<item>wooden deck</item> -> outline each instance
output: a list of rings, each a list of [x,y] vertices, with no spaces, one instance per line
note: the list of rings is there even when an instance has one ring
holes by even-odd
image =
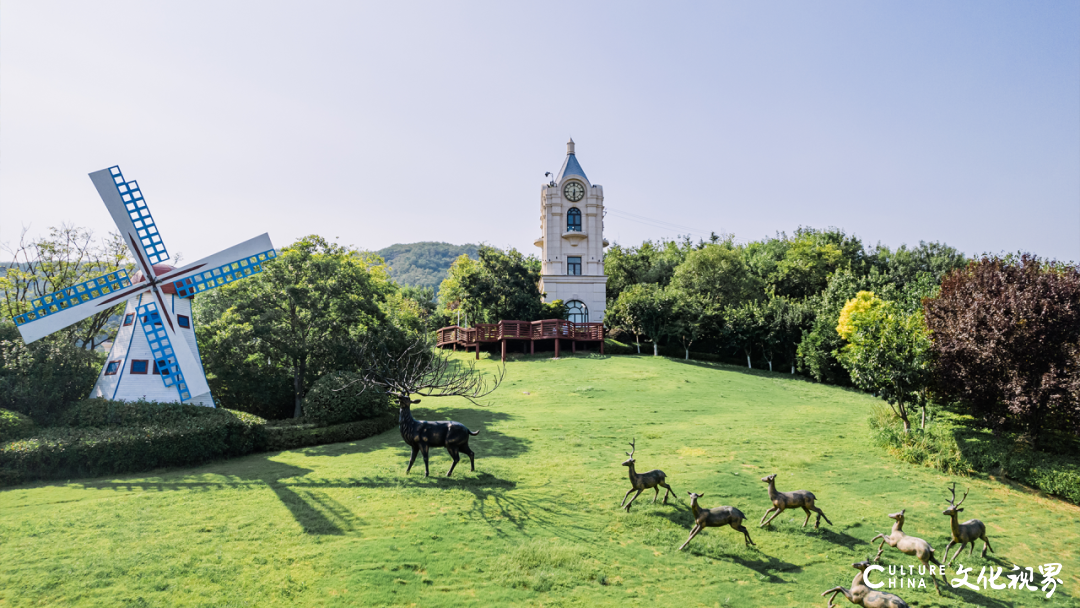
[[[477,360],[479,356],[480,343],[490,343],[501,342],[502,360],[505,361],[508,340],[530,341],[530,354],[535,353],[535,342],[539,340],[554,340],[555,358],[559,356],[560,342],[564,340],[570,341],[572,352],[576,352],[576,343],[581,342],[600,342],[600,354],[603,354],[604,330],[602,323],[574,323],[566,320],[551,319],[531,322],[508,320],[492,324],[478,324],[468,329],[454,325],[438,329],[437,347],[452,346],[455,350],[458,346],[475,349]]]

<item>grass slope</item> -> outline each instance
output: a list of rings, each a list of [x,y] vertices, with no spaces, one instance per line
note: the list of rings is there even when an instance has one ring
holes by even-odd
[[[395,431],[362,441],[247,457],[198,468],[131,477],[24,486],[0,492],[0,606],[183,606],[528,605],[825,606],[821,591],[850,582],[855,572],[849,565],[876,550],[866,541],[890,525],[885,513],[907,508],[907,532],[928,539],[941,555],[948,540],[948,519],[941,515],[950,478],[930,469],[904,465],[869,445],[866,417],[875,400],[866,395],[771,374],[658,358],[631,357],[536,359],[510,362],[505,385],[481,408],[456,399],[425,399],[415,409],[419,418],[459,420],[481,433],[471,442],[478,455],[476,473],[460,466],[451,480],[442,477],[450,463],[443,449],[432,455],[432,478],[404,474],[408,451]],[[985,521],[996,554],[970,560],[973,582],[982,565],[1064,563],[1063,582],[1049,602],[1041,592],[947,590],[944,598],[922,589],[899,591],[912,606],[1074,606],[1080,578],[1078,507],[988,479],[960,479],[960,489],[971,487],[964,514]],[[802,512],[785,512],[766,530],[755,525],[769,504],[761,476],[776,471],[780,490],[810,489],[835,526],[801,528]],[[644,493],[628,515],[617,507],[629,485],[622,462],[629,438],[636,436],[640,469],[662,468],[679,497],[669,505],[650,505]],[[692,525],[685,492],[704,492],[703,506],[734,505],[744,512],[757,547],[745,548],[740,534],[728,528],[706,530],[683,552],[676,552]],[[913,563],[893,550],[887,550],[882,564]]]

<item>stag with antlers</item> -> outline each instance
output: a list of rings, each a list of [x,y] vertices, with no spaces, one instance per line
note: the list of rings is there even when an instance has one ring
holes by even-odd
[[[851,565],[860,572],[854,578],[850,589],[838,586],[824,592],[820,595],[825,596],[831,593],[828,604],[828,608],[834,608],[835,595],[842,594],[852,603],[867,608],[910,608],[906,602],[894,594],[876,591],[867,585],[864,578],[865,571],[870,565],[869,559]]]
[[[691,508],[695,519],[695,523],[687,540],[678,550],[684,549],[694,537],[706,527],[715,527],[728,526],[743,533],[745,538],[745,544],[748,546],[756,544],[751,539],[747,529],[741,524],[746,518],[744,514],[735,507],[727,506],[716,507],[709,509],[702,509],[698,504],[698,499],[704,495],[688,492],[691,499]]]
[[[950,489],[952,497],[948,502],[949,506],[943,511],[943,515],[951,516],[951,532],[952,538],[945,549],[946,559],[946,564],[950,564],[959,554],[967,543],[971,543],[969,558],[973,553],[976,540],[981,539],[985,542],[981,553],[981,557],[985,557],[988,548],[993,552],[987,537],[985,525],[979,519],[972,519],[962,523],[958,523],[958,513],[964,510],[960,506],[968,496],[968,491],[966,491],[960,501],[956,503],[955,492],[955,481]],[[951,560],[949,558],[949,551],[955,542],[961,544]]]
[[[425,468],[425,476],[429,476],[429,450],[433,447],[445,447],[453,461],[447,474],[449,478],[459,461],[459,452],[469,456],[471,470],[475,470],[474,453],[468,445],[469,437],[477,435],[480,431],[470,431],[465,425],[455,421],[427,421],[413,419],[410,406],[421,401],[410,399],[413,394],[429,397],[460,396],[479,406],[477,400],[491,393],[500,385],[505,375],[505,365],[492,381],[476,371],[472,362],[465,364],[451,360],[448,355],[436,350],[428,341],[419,340],[398,351],[390,351],[385,342],[373,347],[371,342],[365,343],[358,352],[364,384],[378,386],[397,400],[399,409],[399,425],[402,438],[412,451],[406,474],[410,472],[418,454],[422,454]]]
[[[657,469],[640,474],[636,473],[633,455],[636,450],[635,444],[636,438],[630,444],[633,450],[626,454],[629,458],[621,464],[629,468],[629,474],[632,487],[624,496],[625,511],[629,512],[631,504],[645,489],[653,488],[655,492],[652,503],[654,504],[658,497],[659,487],[666,488],[663,504],[667,503],[668,496],[675,493],[666,482],[666,474],[662,471]],[[636,489],[637,493],[627,504],[626,499]]]
[[[807,526],[812,510],[818,514],[815,524],[815,529],[819,527],[821,519],[824,518],[828,524],[832,525],[831,521],[825,515],[821,509],[815,506],[816,495],[808,491],[802,490],[791,492],[777,492],[775,485],[776,474],[772,474],[760,479],[768,484],[768,493],[773,506],[767,510],[763,516],[759,528],[767,525],[786,509],[800,507],[806,512],[806,519],[802,527]],[[775,510],[773,516],[766,522],[765,518]]]
[[[880,534],[871,539],[870,544],[879,538],[883,539],[876,556],[873,561],[877,562],[882,553],[885,544],[896,548],[904,554],[914,556],[924,565],[928,566],[932,563],[941,566],[942,564],[935,557],[934,550],[927,541],[916,537],[908,536],[901,530],[904,524],[906,508],[898,512],[887,515],[895,521],[890,535]],[[940,590],[936,576],[931,568],[931,574],[936,589],[940,595]]]

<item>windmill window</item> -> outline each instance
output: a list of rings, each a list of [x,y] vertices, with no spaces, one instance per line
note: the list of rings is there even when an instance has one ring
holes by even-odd
[[[118,372],[120,367],[121,361],[117,360],[115,361],[111,361],[107,364],[104,376],[105,375],[114,375]]]
[[[158,363],[156,360],[152,366],[152,374],[155,375],[160,375],[160,373],[158,367]]]
[[[574,206],[567,211],[567,232],[581,232],[582,230],[581,213],[579,209]]]
[[[567,257],[567,275],[581,275],[581,256],[575,257]]]
[[[148,371],[148,360],[132,360],[131,365],[130,374],[140,374],[145,375]]]
[[[190,328],[190,320],[188,316],[181,315],[177,315],[178,325],[182,328]]]
[[[134,320],[134,315],[133,313],[131,314],[127,314],[125,317],[123,324],[125,326],[129,326],[133,324]]]

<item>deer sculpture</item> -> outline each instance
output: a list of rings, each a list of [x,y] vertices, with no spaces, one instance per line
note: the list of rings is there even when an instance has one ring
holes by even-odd
[[[668,496],[675,493],[666,482],[666,474],[660,470],[652,470],[638,475],[635,469],[635,460],[632,456],[636,450],[635,444],[636,439],[630,443],[632,449],[631,453],[626,453],[629,458],[621,464],[629,468],[629,476],[632,487],[624,496],[622,507],[628,512],[635,499],[646,489],[651,488],[655,490],[654,498],[652,502],[654,504],[658,498],[659,486],[666,488],[663,504],[667,503]],[[627,496],[636,489],[638,493],[626,503]]]
[[[709,509],[702,509],[698,504],[698,499],[704,495],[688,492],[691,499],[691,507],[695,521],[694,525],[687,540],[678,550],[684,549],[695,536],[707,527],[719,527],[729,525],[734,529],[743,533],[745,538],[746,546],[755,545],[750,536],[747,529],[741,523],[746,519],[744,514],[736,508],[729,506],[722,506]]]
[[[967,543],[971,543],[969,558],[973,553],[976,540],[980,539],[984,540],[984,547],[981,553],[981,557],[985,557],[988,548],[993,552],[987,537],[985,525],[980,520],[972,519],[962,523],[958,523],[958,513],[964,510],[959,506],[967,499],[968,491],[966,491],[962,499],[957,504],[955,496],[955,482],[951,486],[952,499],[948,500],[949,506],[942,513],[951,517],[951,532],[952,538],[945,548],[946,564],[950,564],[959,554]],[[949,551],[954,543],[959,543],[960,547],[950,560]]]
[[[791,492],[777,492],[775,485],[776,474],[772,474],[760,479],[768,484],[768,493],[773,506],[764,513],[759,528],[767,525],[786,509],[800,507],[806,512],[806,518],[803,527],[807,525],[812,511],[818,513],[814,529],[818,528],[822,517],[830,525],[833,525],[821,509],[815,506],[816,497],[813,493],[803,490]],[[774,510],[776,511],[768,521],[764,519]]]
[[[928,566],[932,563],[941,566],[941,562],[936,559],[933,549],[928,542],[922,539],[906,535],[902,529],[905,519],[906,508],[898,512],[887,515],[895,521],[890,535],[879,534],[869,541],[872,543],[879,538],[883,539],[876,556],[873,561],[877,562],[882,553],[885,544],[896,548],[903,554],[915,556],[924,566]],[[935,589],[940,593],[937,578],[931,569],[931,575],[935,585]]]
[[[822,597],[832,593],[828,603],[828,608],[834,608],[835,596],[841,593],[852,603],[867,608],[910,608],[906,602],[894,594],[876,591],[867,586],[864,579],[865,571],[870,565],[869,559],[851,565],[859,571],[853,580],[850,589],[846,589],[840,586],[835,587],[822,593]]]
[[[445,447],[454,461],[447,474],[449,478],[459,461],[459,452],[467,454],[470,459],[470,469],[475,472],[474,453],[468,445],[469,437],[478,435],[480,431],[471,431],[460,422],[452,421],[417,421],[412,416],[410,406],[420,402],[420,400],[412,400],[407,396],[398,396],[400,432],[404,441],[413,449],[406,474],[410,472],[419,452],[424,456],[425,476],[429,476],[429,450],[433,447]]]

